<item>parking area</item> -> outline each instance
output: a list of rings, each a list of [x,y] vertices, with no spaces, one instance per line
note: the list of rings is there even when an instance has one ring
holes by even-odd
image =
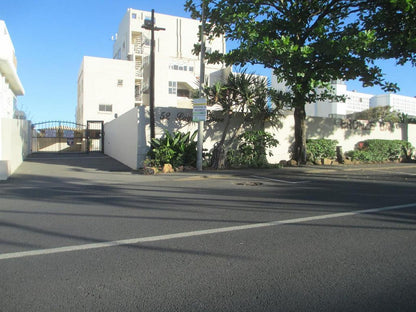
[[[362,166],[302,167],[262,170],[194,171],[167,175],[145,176],[130,170],[104,154],[78,156],[35,155],[28,159],[8,181],[0,183],[0,273],[3,282],[0,286],[0,300],[4,310],[59,311],[73,310],[104,311],[315,311],[411,311],[415,308],[416,270],[414,265],[416,230],[416,164],[395,164]]]

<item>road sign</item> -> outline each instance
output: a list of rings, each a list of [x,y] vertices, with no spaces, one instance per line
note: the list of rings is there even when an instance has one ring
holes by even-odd
[[[207,110],[206,99],[204,98],[201,98],[193,100],[193,121],[196,122],[202,121],[206,121],[207,115]]]

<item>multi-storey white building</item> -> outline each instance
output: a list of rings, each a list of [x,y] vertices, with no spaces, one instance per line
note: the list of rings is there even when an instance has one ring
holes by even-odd
[[[114,118],[115,114],[120,115],[134,107],[149,104],[150,43],[150,31],[142,27],[146,20],[151,20],[151,12],[128,9],[119,26],[113,48],[113,59],[84,58],[78,78],[78,93],[77,122],[85,124],[86,120],[107,120]],[[200,58],[192,53],[194,46],[198,41],[199,21],[191,19],[155,13],[155,25],[166,30],[155,31],[155,107],[177,107],[190,108],[192,104],[192,95],[198,88],[200,72]],[[225,39],[222,37],[206,43],[207,51],[213,51],[226,52]],[[225,66],[217,64],[206,64],[205,71],[205,82],[209,82],[209,78],[212,73],[222,70]],[[123,86],[119,86],[119,80],[123,80]],[[106,81],[104,88],[98,85]]]
[[[344,117],[350,114],[363,111],[375,106],[390,106],[392,110],[404,113],[412,116],[416,116],[416,98],[409,97],[395,94],[384,94],[375,96],[371,94],[362,93],[354,91],[348,91],[345,82],[341,80],[338,80],[331,83],[333,89],[335,94],[346,98],[345,102],[341,101],[336,101],[332,102],[328,101],[319,101],[315,103],[307,104],[305,108],[307,116],[314,117]],[[290,88],[284,82],[278,83],[276,77],[272,75],[272,85],[275,89],[290,93]]]
[[[12,119],[16,110],[17,96],[24,95],[24,89],[17,73],[17,62],[15,54],[15,50],[11,39],[4,21],[0,20],[0,118],[5,118]]]
[[[345,96],[345,102],[341,101],[335,101],[331,102],[327,101],[320,101],[306,105],[306,113],[308,116],[321,117],[330,117],[345,116],[352,113],[361,111],[369,109],[370,105],[370,98],[373,96],[370,94],[361,93],[354,91],[348,91],[345,82],[341,80],[338,80],[331,83],[332,88],[334,89],[334,93],[338,96]]]
[[[404,96],[396,94],[383,94],[381,95],[377,95],[371,98],[370,103],[370,107],[385,106],[390,106],[391,110],[406,114],[410,116],[416,116],[416,98],[412,97]]]
[[[77,123],[85,125],[87,120],[97,120],[107,122],[129,110],[134,107],[134,87],[135,83],[134,76],[134,68],[130,61],[93,57],[84,57],[80,70],[78,80],[78,100],[76,116],[77,116]]]

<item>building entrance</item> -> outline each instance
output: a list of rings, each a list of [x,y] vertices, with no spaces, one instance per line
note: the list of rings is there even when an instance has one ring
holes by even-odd
[[[73,153],[104,152],[103,145],[104,132],[103,129],[103,121],[87,121],[87,125],[83,125],[72,122],[64,121],[47,121],[44,122],[32,124],[32,153],[40,152]]]

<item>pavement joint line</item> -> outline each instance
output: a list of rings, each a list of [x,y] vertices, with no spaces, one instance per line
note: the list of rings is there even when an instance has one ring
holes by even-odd
[[[54,254],[87,250],[102,248],[122,246],[144,243],[192,237],[214,234],[238,231],[282,225],[299,223],[320,220],[344,217],[377,212],[402,209],[416,207],[416,203],[411,203],[399,205],[353,211],[306,217],[297,218],[279,221],[275,221],[227,227],[178,233],[146,237],[120,240],[97,243],[78,245],[26,251],[0,254],[0,261],[3,260]]]
[[[259,176],[253,175],[251,177],[259,179],[267,180],[277,182],[289,184],[299,184],[308,183],[311,181],[290,181],[278,179],[266,177]]]
[[[76,157],[70,156],[72,157],[43,157],[35,158],[37,157],[30,158],[30,157],[25,160],[25,161],[40,160],[59,160],[76,159],[80,160],[80,157]],[[111,157],[107,156],[104,156],[94,157],[84,156],[86,157],[81,157],[81,159],[107,159]]]
[[[391,171],[388,171],[388,169],[397,170],[397,166],[388,166],[378,167],[374,167],[369,166],[369,167],[351,168],[342,168],[343,171],[361,171],[365,170],[372,171],[380,171],[393,172]],[[405,169],[406,168],[416,168],[416,165],[409,164],[411,165],[406,165]],[[396,171],[393,171],[394,174]]]
[[[391,172],[393,171],[383,170],[377,170],[377,171],[386,173],[395,174],[399,174],[412,176],[416,176],[416,174],[414,173],[403,172],[397,171],[395,171]]]

